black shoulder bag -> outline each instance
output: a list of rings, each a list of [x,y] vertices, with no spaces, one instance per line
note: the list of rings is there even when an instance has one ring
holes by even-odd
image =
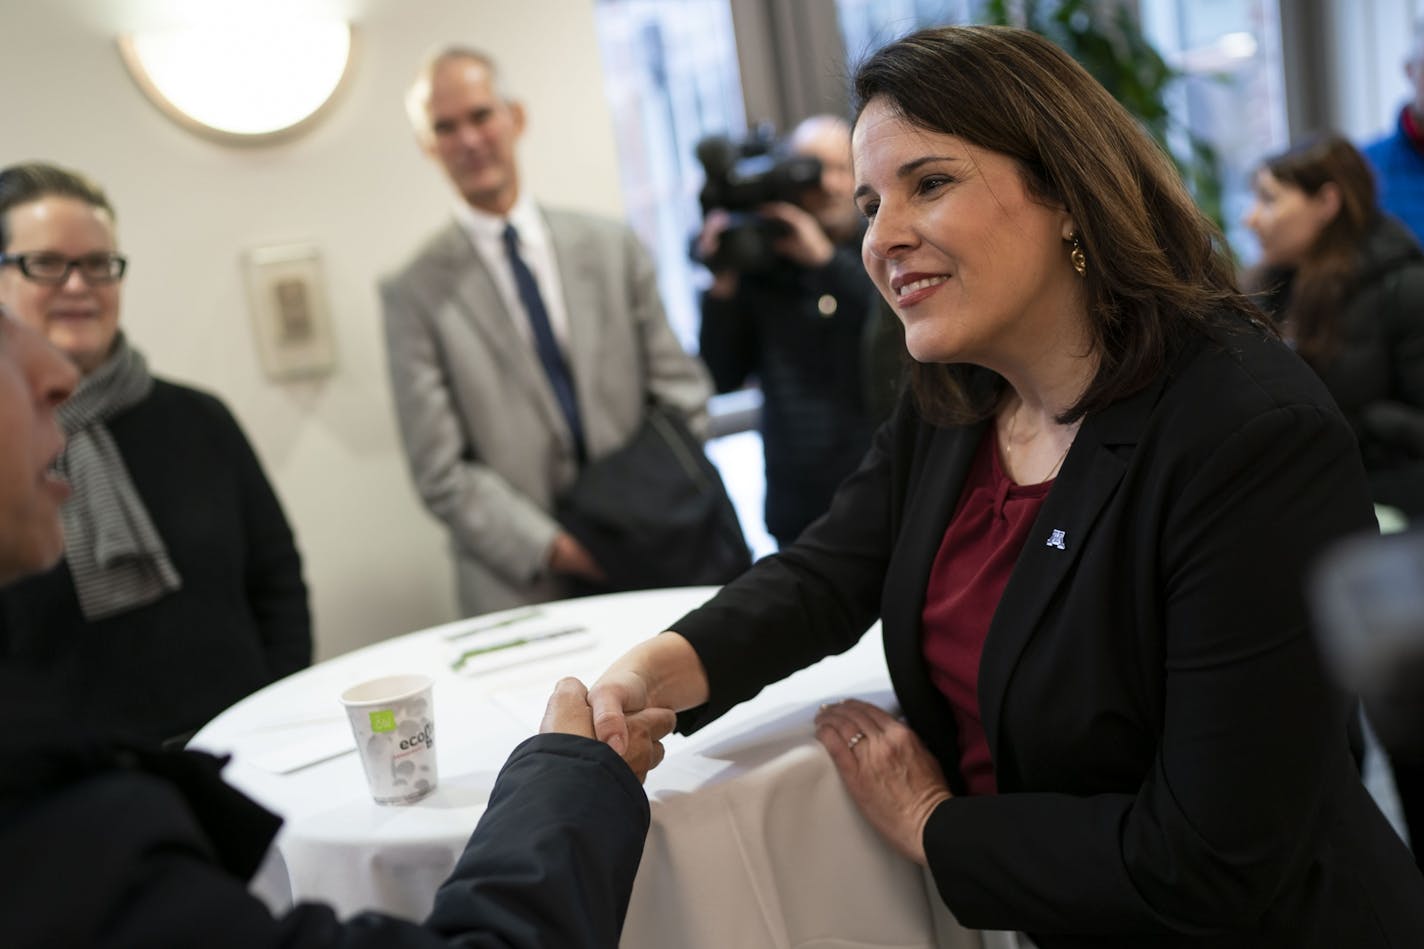
[[[573,486],[557,500],[555,515],[560,524],[589,551],[608,577],[604,592],[679,586],[724,584],[748,568],[752,562],[738,519],[719,474],[681,418],[661,405],[650,405],[640,428],[626,446],[587,465]]]

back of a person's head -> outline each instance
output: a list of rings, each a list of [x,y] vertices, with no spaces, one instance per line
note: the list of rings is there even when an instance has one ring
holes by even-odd
[[[102,188],[83,174],[46,162],[28,162],[9,166],[0,171],[0,252],[9,248],[11,236],[8,219],[11,209],[49,197],[70,197],[106,211],[112,221],[115,217],[115,212]]]
[[[1069,210],[1086,257],[1085,299],[1104,368],[1089,394],[1090,410],[1142,386],[1159,371],[1171,342],[1187,325],[1209,320],[1220,308],[1253,311],[1236,289],[1234,272],[1218,229],[1197,207],[1169,156],[1146,134],[1141,125],[1088,72],[1052,42],[1032,32],[1008,27],[942,27],[913,33],[873,53],[857,70],[852,84],[858,111],[874,98],[887,102],[905,121],[926,131],[950,135],[1017,161],[1031,195]]]

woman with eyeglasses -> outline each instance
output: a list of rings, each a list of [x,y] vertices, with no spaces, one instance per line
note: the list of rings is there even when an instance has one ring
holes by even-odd
[[[208,394],[156,378],[119,328],[121,288],[127,261],[118,251],[114,211],[102,189],[80,174],[48,164],[29,163],[0,170],[0,303],[71,359],[83,375],[76,392],[58,411],[68,444],[59,466],[75,492],[63,509],[66,557],[57,567],[0,593],[0,657],[48,672],[73,712],[154,740],[181,741],[234,701],[311,662],[310,620],[299,555],[281,507],[240,427],[221,401]]]

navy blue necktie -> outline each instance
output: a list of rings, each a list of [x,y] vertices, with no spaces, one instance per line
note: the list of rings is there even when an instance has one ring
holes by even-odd
[[[539,358],[571,431],[578,459],[581,465],[586,457],[583,429],[575,394],[572,376],[556,339],[534,275],[523,260],[518,251],[518,233],[512,224],[508,224],[502,235],[520,298],[528,316]]]

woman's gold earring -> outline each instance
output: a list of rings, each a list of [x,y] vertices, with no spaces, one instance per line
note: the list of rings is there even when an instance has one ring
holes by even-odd
[[[1071,239],[1070,260],[1073,268],[1080,277],[1085,277],[1087,272],[1087,265],[1086,258],[1080,243],[1079,237],[1075,233]]]

